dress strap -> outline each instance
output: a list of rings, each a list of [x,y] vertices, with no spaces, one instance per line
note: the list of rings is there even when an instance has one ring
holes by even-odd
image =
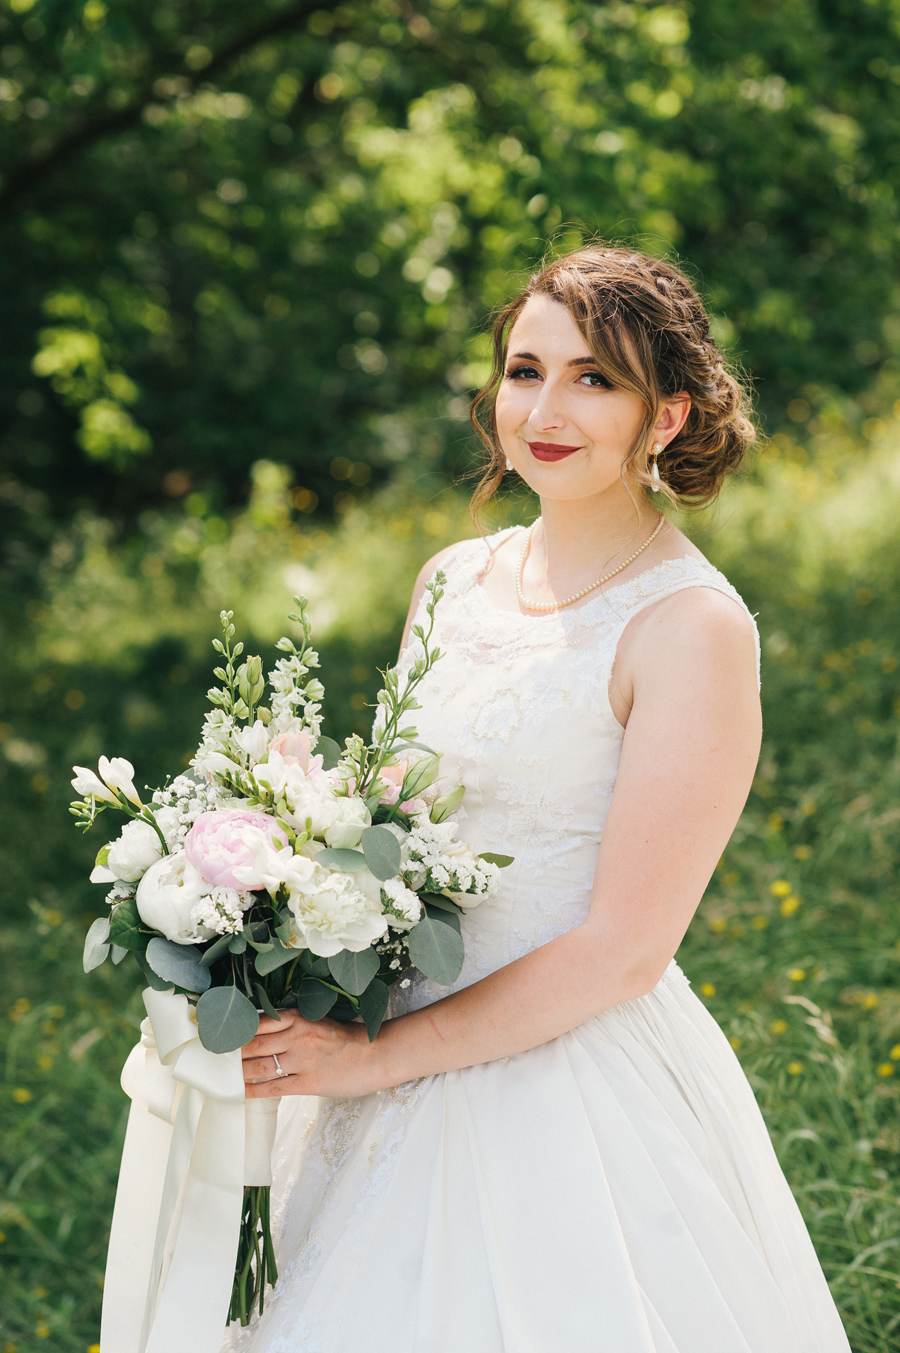
[[[733,585],[709,561],[688,556],[664,561],[611,590],[607,595],[619,617],[615,639],[614,651],[629,621],[646,607],[688,588],[703,587],[719,591],[735,602],[752,621],[755,642],[758,684],[760,680],[760,639],[755,617]],[[609,668],[611,673],[616,651]]]

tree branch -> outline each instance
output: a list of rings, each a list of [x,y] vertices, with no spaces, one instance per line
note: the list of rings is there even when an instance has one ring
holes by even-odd
[[[152,95],[154,86],[161,77],[171,72],[171,66],[156,70],[132,101],[124,107],[88,122],[63,135],[43,152],[22,163],[10,173],[0,193],[0,215],[11,210],[25,194],[80,152],[107,137],[118,134],[139,121],[144,109],[151,103],[167,102]],[[192,91],[226,68],[229,64],[261,42],[298,27],[313,9],[335,9],[341,0],[303,0],[298,4],[236,37],[222,48],[202,70],[189,74],[179,73],[182,81],[186,80]]]

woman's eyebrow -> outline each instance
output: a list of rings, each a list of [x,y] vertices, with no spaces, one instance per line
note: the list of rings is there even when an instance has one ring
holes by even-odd
[[[586,356],[571,360],[566,363],[566,367],[593,366],[597,365],[596,359],[591,356]],[[529,352],[518,352],[511,354],[512,358],[524,360],[528,360],[540,363],[541,359],[534,354]]]

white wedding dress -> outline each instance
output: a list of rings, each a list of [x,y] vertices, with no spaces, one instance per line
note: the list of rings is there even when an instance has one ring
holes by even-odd
[[[656,988],[531,1051],[346,1101],[287,1098],[281,1103],[272,1199],[280,1278],[261,1318],[244,1331],[233,1326],[225,1345],[233,1353],[849,1353],[848,1342],[795,1201],[781,1172],[752,1091],[727,1040],[673,960]],[[462,919],[467,961],[454,990],[475,981],[580,923],[586,914],[601,833],[614,786],[623,732],[609,705],[608,686],[618,640],[629,619],[644,607],[686,587],[711,587],[744,604],[713,566],[691,558],[664,562],[563,612],[531,616],[496,609],[478,583],[488,552],[480,540],[457,545],[445,567],[449,586],[437,609],[437,642],[445,653],[425,683],[417,720],[421,739],[443,752],[442,776],[466,786],[459,833],[476,849],[514,854],[497,895]],[[447,990],[421,978],[395,1000],[394,1014],[438,1000]]]

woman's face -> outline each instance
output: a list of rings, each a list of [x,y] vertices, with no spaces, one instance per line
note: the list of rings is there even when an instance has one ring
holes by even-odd
[[[642,427],[646,407],[638,395],[611,386],[598,367],[567,307],[543,295],[528,299],[510,333],[506,369],[496,399],[496,420],[501,450],[522,478],[541,498],[570,500],[599,495],[621,483],[621,468]],[[678,432],[690,407],[673,403],[663,407],[654,433],[664,445]]]

